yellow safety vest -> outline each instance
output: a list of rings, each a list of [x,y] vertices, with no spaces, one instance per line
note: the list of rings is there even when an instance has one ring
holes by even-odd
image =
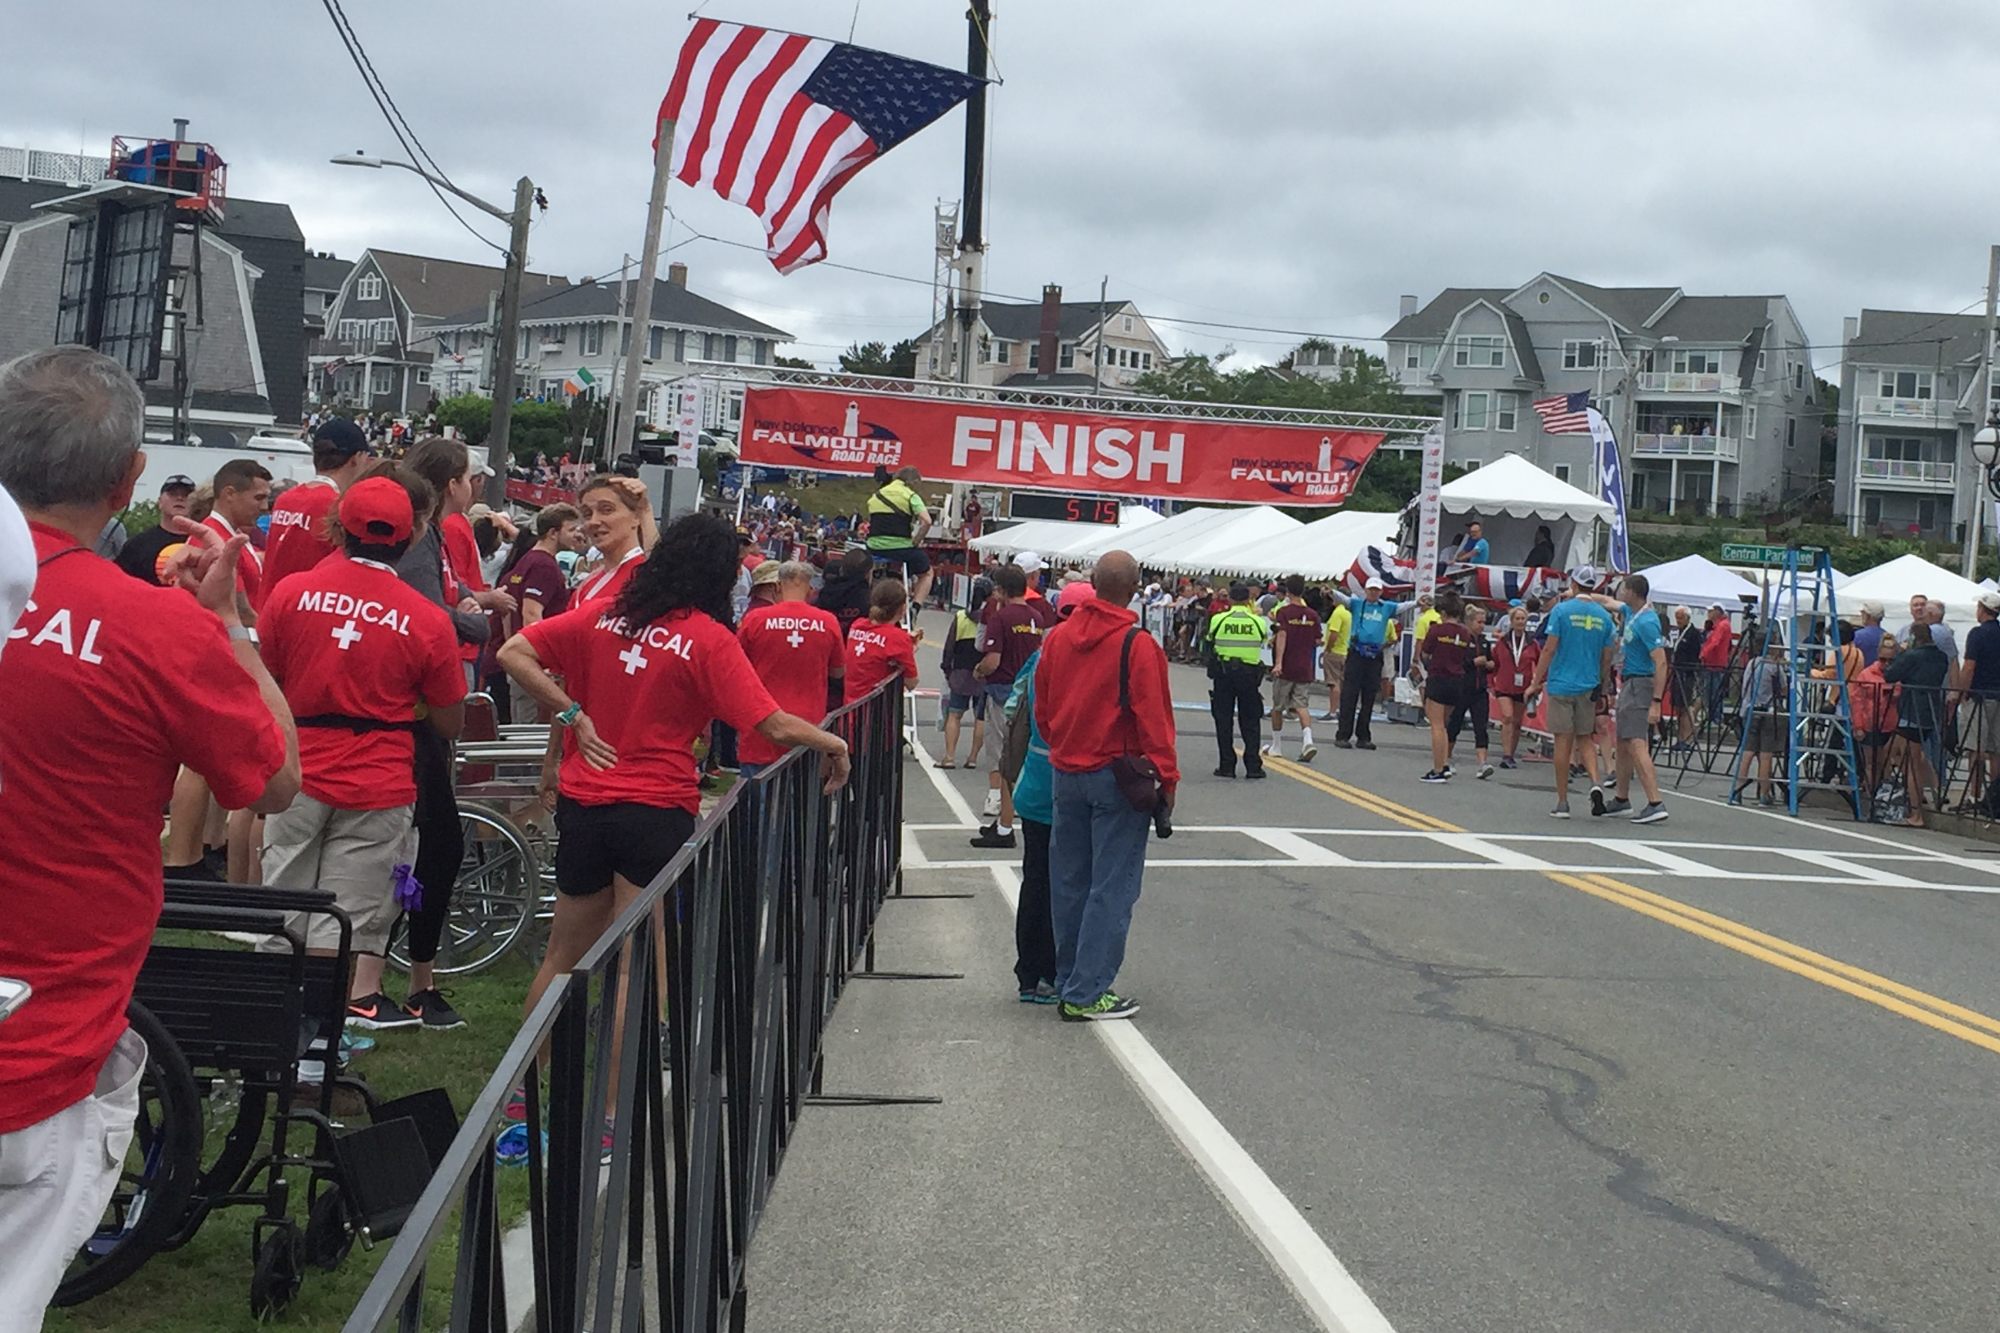
[[[1217,615],[1211,622],[1208,633],[1215,656],[1220,661],[1258,665],[1262,663],[1264,645],[1270,636],[1269,622],[1248,605],[1235,605]]]

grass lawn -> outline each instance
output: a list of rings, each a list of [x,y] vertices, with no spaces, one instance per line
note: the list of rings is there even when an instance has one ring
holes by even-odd
[[[156,1255],[144,1268],[113,1290],[79,1307],[51,1312],[45,1327],[53,1333],[212,1333],[258,1329],[249,1306],[251,1220],[261,1210],[246,1205],[212,1213],[185,1248]],[[376,1034],[377,1048],[354,1058],[351,1067],[385,1099],[429,1087],[444,1086],[461,1115],[490,1074],[521,1022],[520,1004],[533,973],[524,960],[513,955],[471,977],[444,979],[444,989],[469,1026],[444,1034],[411,1030]],[[280,1324],[294,1329],[338,1330],[390,1247],[385,1241],[370,1252],[357,1243],[340,1270],[332,1274],[309,1268],[298,1298]],[[456,1251],[456,1221],[435,1253],[430,1272],[426,1328],[444,1325]],[[525,1171],[502,1171],[502,1217],[519,1218],[528,1204]],[[303,1224],[304,1191],[302,1179],[293,1185],[292,1214]],[[391,973],[390,993],[400,995],[402,978]],[[303,1132],[295,1130],[294,1144],[310,1142]]]

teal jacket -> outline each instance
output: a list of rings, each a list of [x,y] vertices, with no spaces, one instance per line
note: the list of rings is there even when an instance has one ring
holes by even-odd
[[[1052,778],[1048,747],[1034,721],[1034,678],[1040,654],[1038,650],[1018,671],[1004,711],[1006,719],[1012,719],[1020,709],[1027,708],[1031,728],[1027,753],[1014,789],[1014,806],[1018,816],[1044,824],[1053,824]]]

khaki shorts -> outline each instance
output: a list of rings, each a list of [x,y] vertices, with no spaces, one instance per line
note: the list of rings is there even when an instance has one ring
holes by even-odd
[[[1294,710],[1308,711],[1310,705],[1308,695],[1309,682],[1294,681],[1275,677],[1271,681],[1271,712],[1275,715]]]
[[[1968,751],[1978,753],[2000,752],[2000,699],[1973,698],[1966,701],[1959,711],[1958,724],[1963,747]]]
[[[1590,736],[1595,732],[1597,723],[1596,702],[1590,693],[1573,695],[1548,694],[1545,700],[1545,722],[1552,735]]]
[[[262,856],[263,882],[277,887],[317,889],[334,893],[335,905],[347,914],[352,926],[351,947],[355,952],[384,953],[391,929],[400,912],[394,901],[392,871],[398,863],[414,863],[413,804],[378,810],[350,811],[335,809],[301,792],[284,812],[266,817]],[[287,925],[313,949],[336,950],[339,943],[339,922],[328,913],[288,914]]]
[[[1651,727],[1650,712],[1655,696],[1655,678],[1650,675],[1625,677],[1622,681],[1616,703],[1616,739],[1620,741],[1649,739]]]

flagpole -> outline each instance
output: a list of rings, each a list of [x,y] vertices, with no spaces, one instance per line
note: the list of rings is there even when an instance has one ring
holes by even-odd
[[[653,180],[646,227],[638,269],[639,284],[634,295],[619,397],[618,426],[621,436],[630,435],[636,444],[637,408],[645,353],[650,341],[650,318],[662,239],[668,183],[671,175],[675,121],[662,119],[658,127]],[[608,462],[614,462],[618,452],[625,452],[623,439],[607,439]]]

